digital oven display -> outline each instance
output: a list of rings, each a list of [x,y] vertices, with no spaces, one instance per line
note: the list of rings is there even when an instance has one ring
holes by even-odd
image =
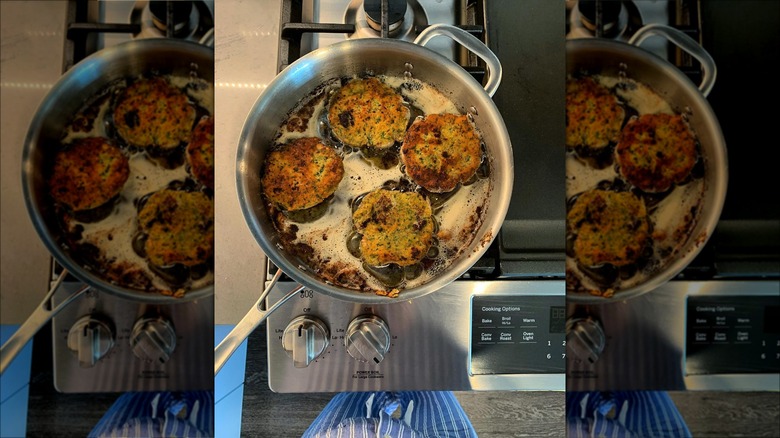
[[[550,309],[550,319],[549,332],[552,334],[565,334],[565,319],[566,321],[565,306],[551,306]]]

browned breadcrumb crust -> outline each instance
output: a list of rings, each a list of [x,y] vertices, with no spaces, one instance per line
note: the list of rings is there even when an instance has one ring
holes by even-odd
[[[400,290],[396,288],[394,288],[390,290],[377,290],[376,289],[375,294],[381,296],[385,296],[389,298],[396,298],[400,295]]]
[[[149,262],[158,266],[167,266],[178,264],[193,266],[205,263],[209,258],[213,257],[214,243],[214,209],[213,200],[201,192],[189,192],[165,189],[155,193],[150,196],[139,213],[138,220],[140,229],[148,235],[144,247]]]
[[[402,96],[377,78],[353,79],[336,91],[330,101],[328,112],[328,119],[333,135],[346,145],[353,147],[363,147],[386,148],[403,139],[410,116],[410,109],[404,104]]]
[[[401,158],[407,173],[414,182],[434,193],[441,193],[453,190],[458,184],[466,181],[472,177],[481,164],[482,156],[481,142],[476,130],[465,115],[445,114],[432,114],[415,121],[407,131],[401,150]]]
[[[165,150],[177,147],[183,142],[188,141],[196,116],[196,110],[190,103],[186,94],[161,77],[153,77],[146,79],[139,79],[128,86],[120,97],[113,113],[113,122],[119,136],[132,146],[143,148],[153,147]]]
[[[106,203],[118,194],[124,186],[129,176],[129,164],[128,159],[121,150],[107,139],[97,137],[81,138],[58,152],[55,158],[52,174],[49,180],[50,193],[56,201],[66,205],[74,211],[82,211],[96,208]]]
[[[663,192],[670,189],[673,184],[683,182],[688,176],[698,160],[698,154],[695,137],[681,115],[655,114],[648,114],[629,121],[624,128],[615,152],[620,173],[629,183],[646,192]]]
[[[575,237],[573,250],[575,259],[582,265],[588,267],[597,266],[607,263],[619,267],[634,263],[642,254],[648,242],[649,236],[649,222],[644,201],[630,192],[619,192],[596,189],[584,192],[578,196],[567,215],[567,227]]]
[[[187,159],[190,166],[190,171],[195,179],[207,187],[213,189],[214,185],[214,118],[209,116],[202,118],[197,124],[192,133],[186,152]]]
[[[164,290],[160,291],[161,295],[171,296],[175,298],[182,298],[186,294],[186,290],[180,288],[174,291],[170,290]]]
[[[588,76],[580,78],[568,80],[566,86],[566,146],[571,148],[580,146],[596,150],[603,148],[618,141],[620,137],[620,130],[625,117],[625,111],[616,98],[609,90]]]
[[[416,192],[404,192],[382,189],[367,193],[353,213],[353,224],[362,236],[360,244],[361,258],[370,266],[381,266],[392,263],[402,266],[412,265],[423,259],[431,246],[434,228],[431,206],[429,202]]]
[[[312,207],[322,202],[334,193],[344,174],[344,169],[342,159],[334,149],[324,145],[318,138],[301,138],[284,145],[277,149],[270,152],[266,158],[261,181],[263,193],[269,201],[288,211],[297,211]]]

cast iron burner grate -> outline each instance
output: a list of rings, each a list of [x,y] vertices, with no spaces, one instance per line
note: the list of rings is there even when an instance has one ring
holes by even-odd
[[[303,0],[282,0],[279,51],[277,72],[280,72],[293,62],[302,56],[301,50],[303,34],[310,33],[352,34],[356,32],[356,24],[346,23],[319,23],[303,22]],[[466,6],[468,22],[452,24],[472,34],[485,43],[486,35],[484,23],[484,5],[482,1],[474,0],[468,0]],[[380,12],[377,24],[380,29],[379,37],[392,38],[391,28],[397,19],[397,1],[391,0],[369,0],[369,3],[378,3]],[[470,58],[468,62],[462,62],[461,66],[482,84],[487,72],[481,61],[474,61]],[[373,5],[368,4],[369,13]],[[372,9],[376,10],[376,4]]]
[[[569,11],[570,16],[566,23],[566,33],[568,34],[574,30],[581,34],[597,38],[628,40],[639,28],[656,20],[643,16],[637,1],[633,0],[578,0],[574,6]],[[676,28],[701,44],[702,40],[701,35],[700,0],[668,0],[666,4],[666,16],[670,18],[664,24]],[[685,52],[670,43],[668,47],[668,61],[676,66],[695,83],[700,83],[702,76],[699,63]]]
[[[152,15],[160,37],[177,38],[198,37],[214,27],[213,17],[204,2],[196,0],[153,0],[147,3],[144,8],[135,8],[133,12],[134,18],[128,17],[129,23],[104,23],[95,18],[99,15],[97,3],[87,0],[69,0],[67,13],[66,40],[63,72],[93,53],[97,50],[97,34],[127,34],[133,37],[139,36],[144,30],[144,26],[141,20],[144,10]],[[197,18],[197,29],[193,29],[189,19],[193,13]]]

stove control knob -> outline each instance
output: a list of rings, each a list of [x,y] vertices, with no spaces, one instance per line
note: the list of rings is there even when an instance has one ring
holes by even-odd
[[[130,345],[135,356],[141,359],[162,364],[166,363],[170,358],[176,346],[176,334],[171,322],[159,316],[153,317],[144,317],[136,321],[133,327],[130,338]]]
[[[282,347],[285,351],[292,359],[296,368],[305,368],[325,351],[328,345],[330,336],[329,331],[325,324],[320,320],[311,316],[298,316],[289,323],[285,329],[282,338]]]
[[[567,338],[567,350],[571,352],[575,357],[586,361],[591,364],[595,363],[599,358],[605,346],[606,338],[600,322],[590,317],[576,318],[567,321],[566,340]]]
[[[70,328],[67,339],[67,345],[69,349],[77,354],[80,367],[85,368],[93,367],[96,363],[110,351],[114,344],[114,331],[111,323],[103,318],[92,315],[88,315],[81,318]]]
[[[345,338],[345,345],[348,353],[355,359],[361,362],[380,363],[384,358],[390,346],[390,333],[387,324],[379,317],[372,315],[362,315],[352,320],[348,326]]]

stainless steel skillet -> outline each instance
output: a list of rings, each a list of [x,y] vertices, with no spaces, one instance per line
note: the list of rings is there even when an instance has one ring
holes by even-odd
[[[131,288],[106,280],[87,266],[63,244],[65,239],[51,198],[48,194],[46,170],[51,168],[51,163],[67,126],[87,102],[115,81],[153,73],[188,77],[193,75],[213,83],[214,65],[214,48],[192,42],[166,39],[142,39],[128,42],[99,51],[79,62],[61,77],[41,103],[30,125],[24,146],[22,169],[22,183],[27,209],[36,231],[51,254],[65,270],[33,313],[0,349],[0,373],[4,370],[27,342],[53,317],[63,308],[91,288],[133,301],[154,304],[173,304],[185,301],[211,299],[214,291],[213,284],[188,291],[184,297],[178,298]],[[51,297],[68,272],[86,285],[55,307],[51,306]]]
[[[262,303],[270,289],[266,288],[258,302],[215,349],[215,374],[219,371],[236,348],[270,314],[296,293],[306,288],[343,300],[364,303],[391,303],[395,299],[341,287],[328,283],[302,264],[298,257],[285,250],[280,237],[265,207],[260,184],[261,166],[279,127],[294,107],[315,88],[332,79],[370,74],[400,77],[406,74],[431,85],[449,97],[462,113],[471,113],[486,146],[490,169],[489,174],[491,188],[483,218],[470,244],[449,266],[430,281],[419,286],[403,290],[398,299],[409,300],[437,291],[465,273],[482,255],[496,236],[503,222],[511,197],[513,178],[513,154],[509,136],[500,113],[490,98],[501,81],[501,64],[493,53],[477,39],[463,30],[447,25],[435,25],[424,30],[414,43],[384,39],[366,39],[347,41],[316,50],[293,63],[273,80],[256,102],[246,120],[239,142],[236,173],[239,201],[249,228],[266,255],[280,270],[272,283],[284,272],[299,285],[265,311],[261,310]],[[456,63],[425,47],[430,40],[438,36],[445,36],[458,42],[484,60],[490,77],[484,87]]]

